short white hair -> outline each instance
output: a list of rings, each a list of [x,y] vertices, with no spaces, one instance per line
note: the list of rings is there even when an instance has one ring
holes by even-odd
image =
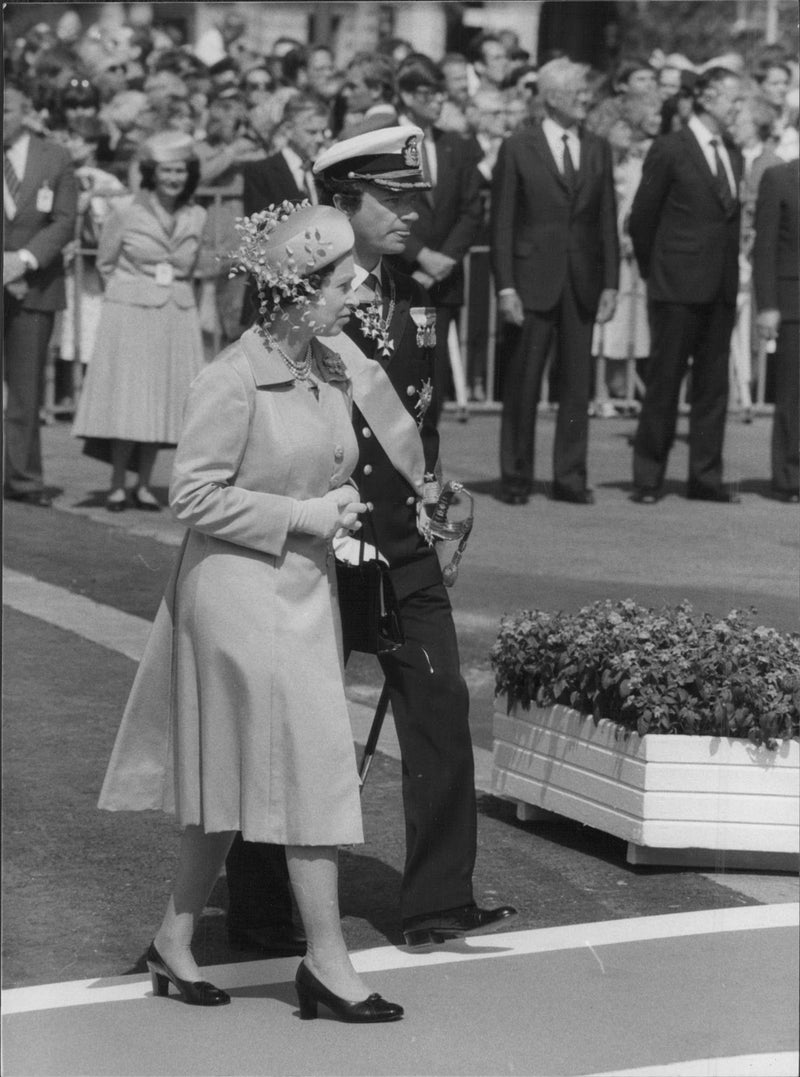
[[[543,65],[538,72],[538,89],[540,97],[546,100],[548,95],[553,92],[564,91],[576,82],[584,80],[587,76],[589,69],[587,65],[574,62],[567,57],[559,57]]]

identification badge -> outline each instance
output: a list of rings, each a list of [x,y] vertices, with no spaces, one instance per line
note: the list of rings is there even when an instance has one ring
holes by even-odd
[[[174,267],[169,263],[158,263],[155,267],[155,281],[157,285],[164,286],[170,286],[174,280]]]
[[[52,211],[54,202],[54,193],[51,187],[46,183],[37,191],[36,204],[36,211],[49,214]]]
[[[432,307],[412,307],[409,311],[417,329],[416,342],[418,347],[436,347],[436,309]]]

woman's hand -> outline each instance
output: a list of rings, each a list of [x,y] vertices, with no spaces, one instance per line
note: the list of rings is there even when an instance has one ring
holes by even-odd
[[[358,516],[366,510],[366,505],[358,500],[358,493],[352,486],[346,485],[329,492],[320,498],[313,498],[295,502],[290,519],[289,530],[306,533],[326,540],[333,538],[337,532],[357,530],[361,526]]]

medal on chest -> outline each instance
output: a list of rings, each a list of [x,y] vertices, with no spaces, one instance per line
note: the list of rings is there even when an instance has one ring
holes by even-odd
[[[416,343],[419,348],[436,346],[436,309],[432,307],[411,307],[410,315],[416,327]]]
[[[389,307],[385,319],[382,314],[382,307],[375,296],[371,302],[366,308],[357,308],[354,312],[356,319],[360,322],[363,335],[368,339],[375,340],[379,354],[385,358],[390,358],[395,346],[389,335],[389,329],[393,318],[395,307],[395,285],[390,276],[389,280],[390,294]]]

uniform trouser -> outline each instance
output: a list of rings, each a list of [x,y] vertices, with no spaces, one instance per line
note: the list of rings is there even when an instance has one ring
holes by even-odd
[[[43,398],[44,378],[48,347],[54,320],[53,311],[25,310],[17,300],[5,293],[4,300],[4,377],[8,392],[5,419],[5,456],[4,489],[6,493],[32,493],[42,490],[43,480],[39,413]]]
[[[797,321],[781,324],[776,351],[773,357],[775,376],[775,405],[771,444],[771,470],[773,487],[778,493],[797,494],[799,489],[800,429],[800,364],[797,359],[800,352],[800,327]]]
[[[722,483],[722,455],[729,388],[729,351],[736,310],[735,305],[718,302],[703,304],[679,304],[654,301],[650,303],[651,348],[645,396],[634,441],[633,483],[638,489],[657,490],[662,486],[670,450],[674,441],[681,385],[691,355],[692,361],[689,431],[689,488],[698,492],[719,490]]]
[[[553,479],[557,486],[570,492],[581,493],[587,487],[588,415],[592,372],[591,343],[594,314],[586,312],[578,302],[568,281],[558,305],[546,312],[526,311],[521,331],[504,376],[500,447],[502,486],[508,492],[529,494],[533,484],[535,427],[542,380],[554,336],[557,340],[558,407],[553,453]]]
[[[476,856],[477,822],[472,745],[468,722],[468,690],[459,669],[458,648],[450,603],[444,585],[438,584],[413,593],[399,601],[406,644],[380,661],[388,683],[402,761],[402,784],[406,831],[406,857],[400,896],[400,912],[404,918],[472,903],[472,875]],[[286,908],[288,888],[283,847],[242,841],[239,835],[226,862],[229,892],[229,922],[238,927],[272,926]]]

